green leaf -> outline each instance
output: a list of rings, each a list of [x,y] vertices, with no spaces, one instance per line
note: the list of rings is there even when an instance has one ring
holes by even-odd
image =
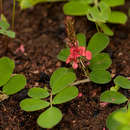
[[[102,23],[98,25],[100,26],[100,27],[105,34],[109,36],[113,36],[115,34],[113,32],[106,24]]]
[[[101,94],[100,101],[105,102],[117,104],[121,104],[126,102],[128,100],[125,96],[118,92],[114,91],[106,91]]]
[[[52,93],[55,94],[59,92],[64,89],[64,88],[68,86],[76,80],[76,76],[74,72],[73,73],[72,69],[64,68],[65,67],[61,68],[60,68],[55,71],[52,75],[50,81],[50,85],[52,89]]]
[[[20,102],[20,106],[22,110],[27,111],[35,111],[45,108],[49,106],[49,103],[46,101],[38,99],[28,98],[26,99],[25,99]]]
[[[68,48],[64,48],[66,49],[62,49],[58,55],[57,58],[62,61],[65,62],[66,62],[67,59],[70,54],[70,49]]]
[[[87,16],[88,20],[98,23],[102,22],[101,23],[103,22],[104,24],[108,19],[110,17],[111,11],[110,7],[105,3],[103,2],[101,2],[97,5],[99,6],[95,6],[89,9],[88,12]]]
[[[110,6],[110,7],[114,7],[117,6],[124,5],[125,1],[126,0],[101,0]]]
[[[127,20],[127,15],[125,13],[118,11],[112,11],[110,16],[108,20],[108,22],[118,24],[125,24]]]
[[[83,46],[86,47],[86,38],[84,34],[82,33],[78,33],[77,35],[77,39],[79,43],[79,46]]]
[[[0,34],[6,35],[7,36],[11,38],[15,38],[15,32],[6,30],[0,30]]]
[[[118,130],[130,130],[130,125],[120,125],[119,127],[118,125]]]
[[[114,119],[114,115],[118,112],[124,112],[124,113],[128,110],[126,108],[123,108],[119,109],[111,113],[107,118],[106,125],[109,130],[120,130],[118,129],[121,124],[121,123]]]
[[[8,23],[6,18],[3,13],[2,15],[1,13],[1,21],[6,21],[4,22]]]
[[[90,40],[88,44],[87,50],[91,51],[92,53],[92,57],[96,56],[97,54],[103,50],[105,49],[103,48],[106,48],[109,43],[109,37],[104,34],[105,33],[101,33],[97,32],[99,33],[94,34],[92,38]]]
[[[10,80],[6,83],[8,84],[5,84],[3,88],[3,92],[8,95],[11,95],[16,93],[24,88],[26,84],[26,78],[23,76],[25,75],[17,74],[15,75],[9,79]]]
[[[0,20],[0,28],[5,29],[3,30],[7,30],[9,27],[10,26],[6,21]]]
[[[62,114],[60,110],[58,108],[54,107],[51,107],[48,109],[39,116],[37,120],[38,125],[43,128],[51,128],[58,124],[61,120],[62,118]]]
[[[63,8],[65,14],[68,15],[79,15],[77,16],[81,15],[79,16],[86,15],[88,13],[88,9],[91,7],[89,6],[87,1],[71,1],[67,3],[66,3]]]
[[[129,112],[123,113],[125,112],[117,112],[114,116],[115,120],[116,120],[122,124],[126,125],[130,125],[129,122],[130,124],[130,116]],[[130,127],[129,126],[129,128],[130,128]]]
[[[104,70],[109,68],[112,63],[112,62],[109,55],[106,53],[100,53],[98,54],[93,58],[92,59],[90,62],[89,68],[92,70],[96,70],[101,69],[99,70],[103,69]]]
[[[63,0],[18,0],[20,3],[20,7],[23,9],[29,8],[36,5],[36,4],[44,2],[52,2],[65,1]]]
[[[11,38],[15,38],[15,32],[9,30],[9,31],[6,32],[6,35]]]
[[[93,70],[90,74],[90,80],[94,82],[95,83],[100,84],[104,84],[110,82],[111,78],[111,76],[109,72],[105,70]]]
[[[122,76],[118,76],[114,79],[114,83],[118,86],[125,89],[130,89],[130,80],[129,80],[126,78]]]
[[[0,58],[0,86],[2,86],[7,83],[8,80],[10,79],[11,75],[13,72],[15,66],[14,61],[6,57],[2,57],[4,58]]]
[[[33,98],[45,98],[49,96],[49,94],[47,90],[42,88],[37,88],[39,87],[35,88],[31,88],[28,92],[28,96],[29,96]]]
[[[59,104],[67,102],[73,99],[78,96],[78,89],[74,86],[70,87],[68,87],[59,92],[54,98],[53,100],[53,104]]]

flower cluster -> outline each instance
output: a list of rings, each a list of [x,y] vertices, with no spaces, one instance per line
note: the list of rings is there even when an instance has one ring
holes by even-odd
[[[79,68],[78,67],[79,59],[81,56],[86,57],[84,58],[88,61],[91,60],[92,56],[91,52],[87,50],[85,49],[87,48],[80,46],[72,46],[70,49],[70,54],[66,61],[67,64],[71,62],[72,62],[72,67],[75,69]]]

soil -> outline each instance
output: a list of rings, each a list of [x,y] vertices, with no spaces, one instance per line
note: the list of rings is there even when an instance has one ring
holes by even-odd
[[[49,83],[49,78],[52,73],[56,69],[61,66],[65,66],[65,63],[59,62],[56,56],[59,52],[65,45],[65,41],[66,35],[64,21],[65,16],[64,15],[62,9],[63,4],[59,3],[47,4],[39,4],[33,8],[21,11],[17,4],[15,19],[15,26],[16,38],[12,40],[10,39],[4,40],[3,36],[0,36],[0,57],[7,56],[15,60],[16,67],[15,69],[15,73],[20,73],[25,75],[27,79],[27,84],[25,89],[14,95],[10,97],[4,101],[0,103],[0,130],[43,130],[36,124],[36,120],[38,116],[42,111],[34,112],[26,112],[21,110],[19,106],[19,102],[23,99],[27,97],[27,93],[28,89],[37,86],[43,86]],[[110,88],[113,84],[113,81],[108,84],[104,85],[99,85],[92,83],[83,84],[78,86],[80,92],[83,93],[83,96],[78,98],[78,97],[72,101],[59,106],[58,106],[62,111],[64,116],[61,122],[51,130],[101,130],[106,127],[105,122],[107,117],[110,113],[124,105],[114,105],[110,104],[104,108],[100,107],[100,94],[104,91]],[[110,25],[112,29],[115,33],[115,37],[111,37],[111,41],[109,45],[104,51],[109,53],[111,57],[113,62],[111,67],[109,70],[114,78],[118,74],[130,77],[130,18],[128,21],[125,25]],[[88,41],[92,35],[96,32],[95,25],[92,23],[86,20],[86,17],[75,17],[76,22],[75,27],[76,31],[85,33]],[[11,23],[12,2],[8,0],[4,0],[4,13],[7,17],[10,23]],[[130,1],[127,0],[125,6],[116,9],[121,10],[127,13],[130,6]],[[25,48],[25,53],[17,52],[16,54],[16,50],[22,43]],[[130,97],[130,91],[126,90],[120,90],[128,97]],[[6,50],[5,45],[7,41],[9,43],[8,50]],[[77,71],[77,78],[79,74]]]

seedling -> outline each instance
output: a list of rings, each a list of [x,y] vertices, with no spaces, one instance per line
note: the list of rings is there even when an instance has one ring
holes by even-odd
[[[76,79],[75,73],[74,73],[72,69],[64,68],[58,68],[52,75],[50,81],[50,89],[46,87],[42,88],[37,87],[29,89],[28,95],[30,98],[25,99],[20,102],[20,105],[21,109],[28,112],[35,111],[47,108],[44,112],[40,114],[37,120],[38,125],[42,127],[43,128],[51,128],[53,127],[60,122],[63,116],[61,111],[59,108],[55,107],[55,105],[64,103],[69,101],[73,99],[78,96],[78,90],[74,85],[73,87],[73,83]]]
[[[111,7],[114,7],[122,5],[125,3],[125,0],[99,0],[101,1],[95,0],[70,0],[69,2],[65,4],[63,9],[65,14],[67,15],[82,16],[87,16],[87,19],[93,22],[95,22],[96,26],[98,31],[100,31],[100,29],[106,34],[110,36],[114,35],[113,34],[113,31],[108,27],[106,23],[121,24],[125,24],[127,20],[127,16],[123,12],[117,11],[115,11],[111,10]]]
[[[0,101],[2,101],[7,98],[8,98],[8,96],[12,95],[18,92],[23,89],[26,84],[26,77],[25,79],[24,75],[20,74],[13,74],[14,68],[15,68],[15,64],[13,60],[12,60],[7,57],[4,57],[0,58],[0,87],[2,87],[2,90],[0,92]]]
[[[0,34],[6,35],[7,36],[11,38],[15,38],[15,32],[14,32],[10,30],[9,29],[10,26],[8,22],[7,21],[6,17],[2,14],[1,16],[0,23]]]
[[[126,89],[130,89],[130,80],[129,80],[126,78],[122,76],[117,76],[114,80],[115,86],[111,87],[110,90],[108,90],[102,93],[100,99],[102,102],[106,102],[110,103],[119,104],[126,103],[124,102],[128,101],[127,97],[126,97],[122,94],[119,92],[117,91],[121,88]]]
[[[116,104],[120,104],[124,103],[128,101],[129,104],[129,99],[119,92],[118,92],[120,88],[126,89],[130,89],[130,80],[129,80],[126,78],[122,76],[117,76],[114,80],[115,86],[111,87],[110,90],[108,90],[102,93],[100,99],[103,102],[111,103]],[[130,103],[128,106],[128,111],[126,107],[113,112],[113,113],[108,116],[106,124],[107,128],[109,128],[109,130],[129,130],[130,126]]]

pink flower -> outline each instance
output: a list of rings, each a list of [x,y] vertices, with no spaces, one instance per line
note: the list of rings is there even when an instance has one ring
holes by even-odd
[[[91,60],[92,58],[92,53],[90,51],[86,51],[86,55],[85,53],[86,59]]]
[[[91,52],[90,51],[86,51],[86,48],[81,46],[75,45],[76,46],[72,46],[70,49],[70,54],[66,61],[66,65],[67,64],[71,62],[72,62],[72,67],[75,69],[79,68],[78,67],[79,58],[82,56],[83,56],[87,59],[85,60],[91,60],[92,56]]]
[[[78,97],[82,97],[83,95],[84,94],[80,93],[79,92]]]
[[[104,107],[103,108],[107,106],[109,103],[105,102],[101,102],[100,105],[100,107]]]
[[[20,50],[23,54],[25,51],[25,49],[23,44],[21,44],[19,48],[16,49],[16,53],[20,52]]]

